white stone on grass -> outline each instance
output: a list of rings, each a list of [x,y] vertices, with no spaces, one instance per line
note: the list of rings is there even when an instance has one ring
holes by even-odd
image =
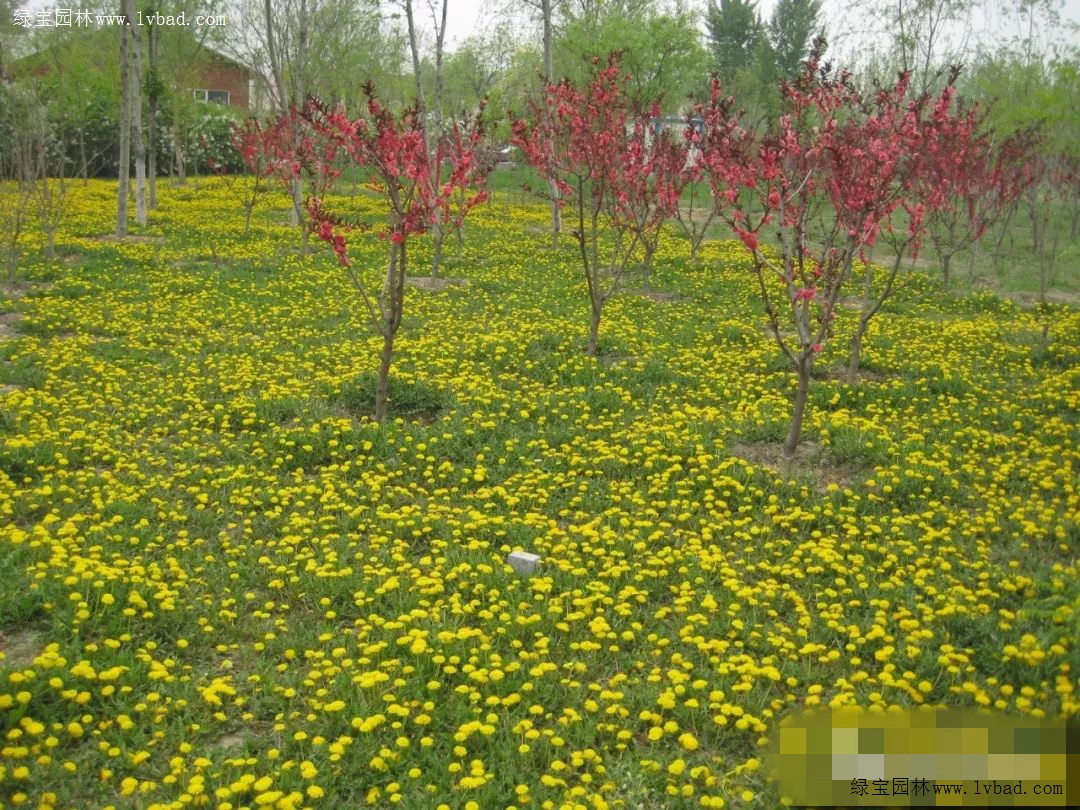
[[[508,564],[516,571],[521,574],[528,576],[538,573],[541,558],[539,555],[522,551],[516,551],[509,554],[507,560]]]

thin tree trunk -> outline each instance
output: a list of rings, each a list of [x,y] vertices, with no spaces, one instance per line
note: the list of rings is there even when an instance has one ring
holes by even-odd
[[[849,364],[847,371],[847,382],[852,383],[857,382],[861,359],[861,350],[863,337],[868,328],[869,323],[872,315],[869,311],[864,310],[859,319],[856,330],[851,343],[851,350]]]
[[[541,0],[543,35],[544,74],[546,86],[554,83],[553,28],[553,0]],[[548,182],[551,203],[552,225],[552,249],[558,249],[561,230],[560,192],[554,177],[549,177]]]
[[[80,159],[80,175],[84,185],[88,184],[88,170],[85,143],[85,136],[82,126],[78,131]]]
[[[293,98],[293,103],[299,107],[304,104],[306,93],[305,69],[309,37],[308,0],[300,0],[298,27],[298,38],[296,59],[293,68],[294,77]],[[303,220],[303,193],[302,182],[298,177],[293,183],[293,211],[291,216],[292,224],[303,229],[302,242],[302,250],[306,255],[308,248],[308,231]]]
[[[181,138],[182,134],[179,119],[179,111],[174,104],[174,115],[172,127],[173,133],[174,157],[175,170],[178,185],[186,185],[187,180],[186,167],[183,145]]]
[[[783,446],[783,453],[786,460],[790,461],[794,458],[800,439],[810,385],[813,357],[800,356],[797,366],[798,384],[788,435]]]
[[[145,226],[147,222],[146,189],[146,148],[142,124],[142,79],[141,28],[137,25],[131,26],[132,42],[131,111],[136,177],[136,221],[141,226]],[[135,0],[127,0],[127,11],[130,19],[135,17]]]
[[[427,150],[432,157],[433,188],[438,189],[441,184],[442,167],[438,155],[438,145],[442,136],[442,107],[444,84],[444,43],[447,21],[448,0],[441,0],[441,20],[434,20],[436,33],[434,98],[431,112],[433,120],[433,133],[427,133],[425,128]],[[441,209],[435,208],[432,229],[434,240],[434,247],[431,274],[433,278],[438,277],[442,258],[445,230]]]
[[[384,343],[381,351],[376,392],[374,420],[381,425],[385,421],[387,406],[387,399],[390,369],[392,363],[395,332],[388,330],[384,333]]]
[[[425,106],[421,70],[421,64],[419,52],[419,43],[416,31],[412,0],[405,0],[405,7],[407,27],[414,77],[415,99],[419,114],[423,117]]]
[[[120,27],[120,75],[121,90],[120,135],[118,166],[117,216],[116,229],[116,237],[124,237],[128,233],[128,191],[131,154],[131,90],[129,53],[129,39],[131,35],[131,21],[129,17],[126,23]]]
[[[599,328],[601,320],[603,303],[593,302],[592,307],[587,348],[586,354],[591,357],[596,357],[598,352],[598,348]]]
[[[654,255],[658,245],[658,235],[657,240],[649,241],[645,240],[645,251],[642,264],[642,289],[647,292],[652,290],[651,279],[651,271]]]
[[[947,290],[950,286],[950,268],[952,255],[949,252],[941,256],[943,277],[943,287]]]
[[[971,243],[970,250],[968,272],[968,276],[969,284],[974,285],[976,280],[976,271],[977,261],[981,253],[981,239],[976,239]]]
[[[156,146],[157,134],[157,122],[159,102],[158,91],[158,50],[157,46],[158,32],[158,26],[152,26],[149,30],[148,41],[149,74],[151,78],[148,101],[147,139],[149,143],[147,161],[148,185],[148,204],[150,209],[156,209],[158,204],[157,195],[157,150]]]
[[[375,404],[375,422],[382,424],[386,417],[389,374],[392,361],[394,340],[401,321],[404,291],[404,278],[406,270],[406,256],[405,245],[392,242],[388,267],[379,299],[379,309],[382,316],[381,331],[384,339],[377,382]]]
[[[993,252],[993,265],[995,274],[1000,276],[1002,267],[1003,258],[1002,245],[1006,235],[1010,228],[1012,219],[1015,214],[1017,204],[1013,203],[1008,209],[1002,219],[1001,227],[994,245]]]

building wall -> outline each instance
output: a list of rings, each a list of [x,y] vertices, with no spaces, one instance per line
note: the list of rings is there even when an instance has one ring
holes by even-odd
[[[229,105],[247,110],[250,106],[249,87],[249,78],[247,70],[224,61],[214,60],[205,69],[200,79],[201,84],[196,89],[229,91]]]

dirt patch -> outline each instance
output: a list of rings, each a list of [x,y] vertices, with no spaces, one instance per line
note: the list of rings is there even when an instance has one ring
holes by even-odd
[[[8,299],[17,300],[23,298],[27,293],[33,289],[33,285],[23,282],[14,282],[3,287],[2,292]]]
[[[16,669],[28,667],[41,652],[45,645],[45,632],[41,628],[31,627],[18,627],[5,631],[0,629],[0,653],[4,653],[1,662],[6,667]]]
[[[787,343],[798,343],[798,332],[793,330],[781,329],[780,331],[780,335]],[[767,327],[762,330],[762,334],[771,341],[776,342],[776,335],[771,327]]]
[[[825,380],[846,383],[852,382],[856,384],[860,382],[884,382],[901,378],[901,374],[894,372],[885,372],[869,369],[860,369],[854,381],[848,379],[847,368],[825,368],[820,378]]]
[[[833,460],[827,451],[815,442],[804,440],[799,444],[794,459],[789,460],[784,457],[782,444],[770,442],[734,443],[727,448],[731,454],[787,478],[810,479],[817,491],[824,491],[829,484],[835,484],[843,488],[851,487],[861,472],[858,466]]]
[[[438,290],[444,290],[452,286],[457,286],[466,287],[470,284],[468,279],[461,279],[425,276],[427,277],[407,277],[405,280],[406,284],[418,289],[431,291]]]
[[[236,749],[243,748],[246,743],[246,737],[237,733],[228,733],[209,743],[208,747],[212,749]]]
[[[122,244],[127,243],[135,244],[144,243],[161,244],[166,241],[164,236],[129,234],[122,237],[114,235],[103,235],[91,237],[92,241],[108,243],[118,243]]]
[[[1080,306],[1080,295],[1074,292],[1062,290],[1048,290],[1045,295],[1045,299],[1048,304],[1075,306]],[[1041,302],[1038,293],[1026,292],[1019,292],[1015,293],[1004,293],[1004,296],[1027,308],[1037,307]]]
[[[840,308],[856,311],[861,311],[863,306],[863,299],[859,296],[840,296],[836,302],[836,306]]]
[[[689,207],[680,207],[679,211],[679,215],[681,219],[704,225],[709,220],[713,210],[707,206],[697,206],[691,210]]]
[[[410,421],[423,426],[428,426],[439,420],[442,410],[427,410],[404,416],[406,421]]]
[[[0,395],[5,395],[16,391],[23,390],[26,386],[15,384],[4,384],[0,386]]]
[[[634,355],[616,354],[599,354],[596,359],[601,364],[605,366],[612,367],[620,365],[626,365],[634,363],[636,359]]]
[[[674,303],[682,300],[681,296],[676,293],[649,289],[638,290],[637,294],[641,296],[660,303]]]
[[[16,336],[15,327],[22,319],[22,313],[14,312],[0,314],[0,339],[8,339]]]

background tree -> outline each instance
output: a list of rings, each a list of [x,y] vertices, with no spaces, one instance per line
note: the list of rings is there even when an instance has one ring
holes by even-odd
[[[120,98],[119,143],[116,236],[120,238],[125,237],[128,231],[128,211],[129,177],[131,157],[132,85],[132,70],[130,52],[132,48],[132,13],[126,17],[126,24],[118,26],[119,38],[120,72]],[[126,15],[133,10],[133,0],[124,0],[121,11]]]
[[[555,65],[555,43],[556,15],[563,4],[560,0],[522,0],[522,4],[528,7],[538,20],[541,33],[541,73],[544,87],[555,83],[556,70]],[[561,209],[558,186],[550,178],[548,190],[552,222],[552,248],[558,248],[561,230]],[[507,109],[523,109],[523,106],[508,104]]]
[[[486,97],[492,108],[501,110],[511,106],[505,95],[505,84],[502,80],[513,70],[515,55],[521,45],[508,21],[503,21],[491,28],[472,35],[461,42],[447,58],[444,79],[444,114],[453,120],[466,120]]]
[[[338,15],[334,27],[324,27],[321,23],[312,25],[308,73],[308,91],[330,102],[344,104],[348,110],[360,110],[366,102],[362,87],[369,81],[385,89],[389,97],[404,99],[411,95],[407,90],[410,78],[405,70],[407,45],[406,34],[393,13],[386,13],[380,0],[339,0],[319,7],[318,12]]]
[[[18,271],[22,249],[20,241],[27,229],[32,215],[35,195],[35,139],[37,132],[34,122],[39,116],[36,100],[30,90],[13,82],[0,82],[0,131],[7,148],[0,151],[0,180],[10,180],[0,191],[0,244],[4,251],[5,275],[9,291],[14,292],[18,277]]]
[[[728,91],[738,97],[744,114],[752,118],[772,119],[777,116],[779,105],[777,57],[753,0],[711,0],[706,15],[707,40],[713,57],[714,74],[721,80]],[[707,86],[703,96],[709,96]]]
[[[143,26],[132,24],[130,47],[131,65],[130,69],[131,97],[129,104],[136,176],[135,196],[136,202],[136,222],[141,226],[145,226],[147,222],[146,178],[147,158],[146,140],[143,125],[143,97],[144,77],[142,69],[142,41],[141,30]],[[128,13],[135,17],[135,0],[130,0],[127,4]]]
[[[759,41],[763,31],[754,0],[709,0],[705,18],[708,42],[713,58],[716,75],[727,86],[733,86],[741,71],[754,65]]]
[[[620,63],[630,78],[626,91],[631,103],[646,109],[659,98],[662,113],[677,114],[687,108],[690,91],[700,84],[700,78],[707,69],[707,55],[701,43],[697,13],[684,3],[677,3],[667,9],[652,3],[607,3],[593,6],[566,21],[557,37],[557,69],[560,77],[568,77],[581,86],[587,83],[592,75],[592,58],[618,51],[621,55]]]
[[[412,60],[415,89],[415,106],[427,149],[433,157],[443,136],[443,108],[445,37],[447,25],[448,0],[427,0],[427,10],[430,14],[434,35],[434,46],[433,93],[429,100],[425,93],[420,48],[420,35],[413,0],[401,0],[406,17],[409,47]],[[432,212],[433,220],[431,225],[434,247],[430,272],[432,278],[437,277],[440,268],[445,231],[440,218],[443,209],[436,207]],[[443,168],[439,161],[431,159],[427,162],[433,174],[432,183],[438,186]]]
[[[911,73],[913,89],[919,93],[939,90],[944,77],[941,66],[964,64],[973,44],[974,36],[973,22],[976,11],[983,0],[857,0],[847,21],[838,20],[839,26],[858,27],[857,50],[865,65],[874,69],[867,72],[867,79],[884,81],[899,71]]]
[[[211,50],[222,45],[221,35],[212,27],[154,26],[149,33],[153,40],[153,64],[145,79],[150,108],[148,118],[156,133],[158,106],[163,105],[167,119],[172,157],[172,173],[180,184],[186,183],[188,170],[194,163],[192,137],[204,109],[195,99],[192,91],[211,62]],[[180,4],[172,3],[169,7],[170,13],[184,12],[187,17],[220,12],[221,4],[199,0],[181,0]],[[158,145],[148,134],[150,149],[155,150]]]
[[[812,40],[821,33],[821,0],[778,0],[769,23],[768,32],[778,73],[784,79],[794,79],[801,71],[803,61],[808,57]]]

